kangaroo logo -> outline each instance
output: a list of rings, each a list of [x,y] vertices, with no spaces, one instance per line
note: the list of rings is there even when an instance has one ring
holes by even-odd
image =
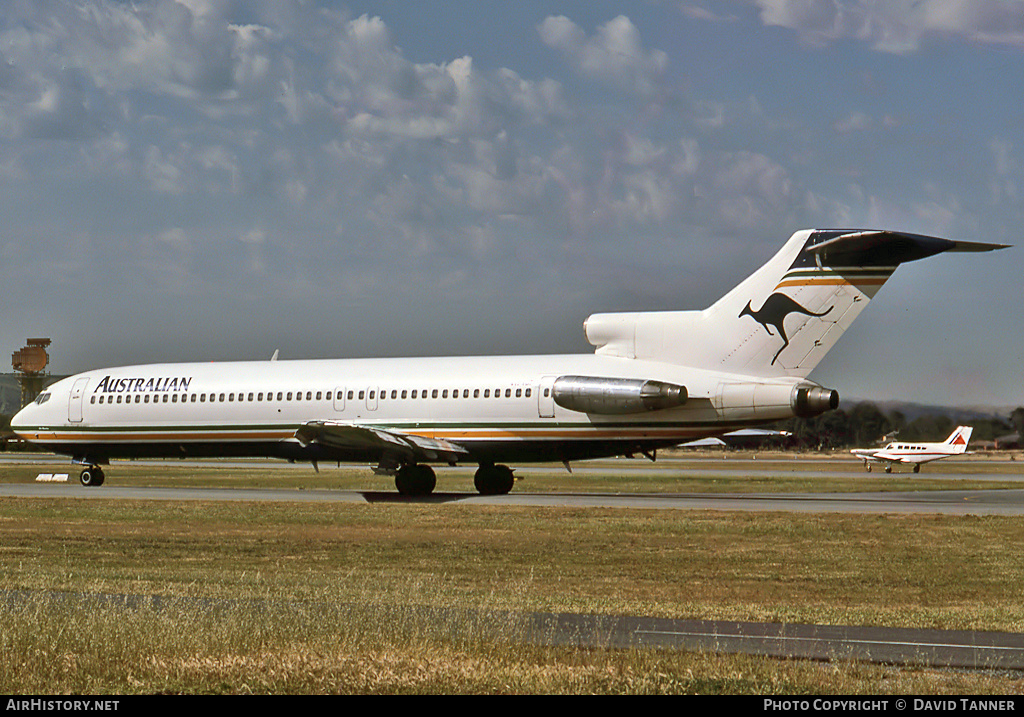
[[[770,327],[774,325],[783,341],[783,345],[774,356],[771,364],[773,365],[780,354],[790,343],[784,327],[785,318],[792,313],[798,313],[813,317],[823,317],[833,309],[834,305],[820,313],[815,313],[803,307],[787,295],[780,293],[773,293],[765,301],[762,307],[756,312],[752,310],[750,300],[740,314],[739,318],[748,315],[752,317],[765,328],[769,335],[774,335]]]

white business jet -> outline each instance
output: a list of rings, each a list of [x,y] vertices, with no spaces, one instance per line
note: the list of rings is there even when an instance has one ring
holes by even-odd
[[[852,449],[851,452],[863,460],[866,468],[870,472],[872,462],[886,462],[885,472],[891,473],[894,464],[906,464],[913,465],[913,472],[919,473],[921,464],[965,453],[973,430],[971,426],[959,426],[945,441],[938,443],[912,443],[896,441],[889,443],[882,449]]]
[[[578,355],[317,360],[142,365],[89,371],[56,382],[12,419],[12,428],[21,438],[65,455],[82,466],[81,484],[101,485],[110,458],[143,457],[265,456],[300,461],[369,462],[379,472],[394,474],[399,493],[425,496],[437,484],[431,464],[476,463],[475,485],[482,494],[506,494],[515,484],[510,462],[571,461],[598,457],[642,455],[654,460],[658,448],[797,416],[810,417],[838,407],[839,394],[806,378],[899,264],[948,251],[988,251],[1001,245],[961,242],[899,232],[847,230],[804,230],[796,233],[773,258],[708,309],[696,311],[593,314],[585,321],[585,333],[596,352]]]

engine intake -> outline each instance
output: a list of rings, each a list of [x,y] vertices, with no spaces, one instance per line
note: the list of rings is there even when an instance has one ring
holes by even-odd
[[[689,396],[684,386],[653,380],[576,376],[562,376],[555,380],[553,388],[553,399],[556,404],[570,410],[593,414],[618,415],[656,411],[682,406]]]

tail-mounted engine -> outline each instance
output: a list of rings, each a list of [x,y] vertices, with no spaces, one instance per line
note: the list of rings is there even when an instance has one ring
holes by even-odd
[[[562,376],[555,380],[553,388],[553,399],[556,404],[570,410],[593,414],[613,415],[632,414],[675,408],[683,405],[688,398],[687,389],[683,386],[655,380],[631,379],[579,376]]]
[[[839,404],[839,395],[836,390],[828,389],[818,386],[804,386],[795,387],[792,395],[791,406],[794,414],[801,418],[810,418],[838,408]]]

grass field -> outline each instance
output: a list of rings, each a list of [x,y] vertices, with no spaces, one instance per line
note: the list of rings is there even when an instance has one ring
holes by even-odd
[[[784,514],[415,504],[226,503],[0,498],[0,586],[41,596],[0,607],[0,693],[254,692],[599,693],[1021,693],[1021,676],[656,651],[538,647],[519,640],[520,626],[495,610],[563,612],[1024,631],[1024,520],[994,516]],[[321,474],[281,464],[187,466],[116,463],[107,472],[110,483],[364,488],[391,491],[390,479],[351,469],[322,468]],[[682,488],[669,474],[617,477],[612,462],[609,474],[568,475],[560,466],[530,473],[515,490],[735,491],[744,471],[713,472]],[[875,484],[962,488],[959,481],[933,481],[925,475],[884,476],[851,463],[848,476],[833,480],[827,489],[876,490]],[[817,461],[799,461],[757,478],[757,491],[823,489],[822,480],[803,475],[822,468]],[[80,597],[54,604],[46,594],[164,596],[162,608],[116,609]],[[473,608],[475,617],[426,621],[411,618],[406,606]],[[995,462],[964,468],[964,482],[1005,475],[1009,486],[1015,465]],[[2,465],[3,482],[30,480],[51,467]],[[441,490],[470,490],[471,473],[455,473],[438,481]],[[196,609],[207,598],[218,609]],[[1002,482],[977,481],[990,489]]]

